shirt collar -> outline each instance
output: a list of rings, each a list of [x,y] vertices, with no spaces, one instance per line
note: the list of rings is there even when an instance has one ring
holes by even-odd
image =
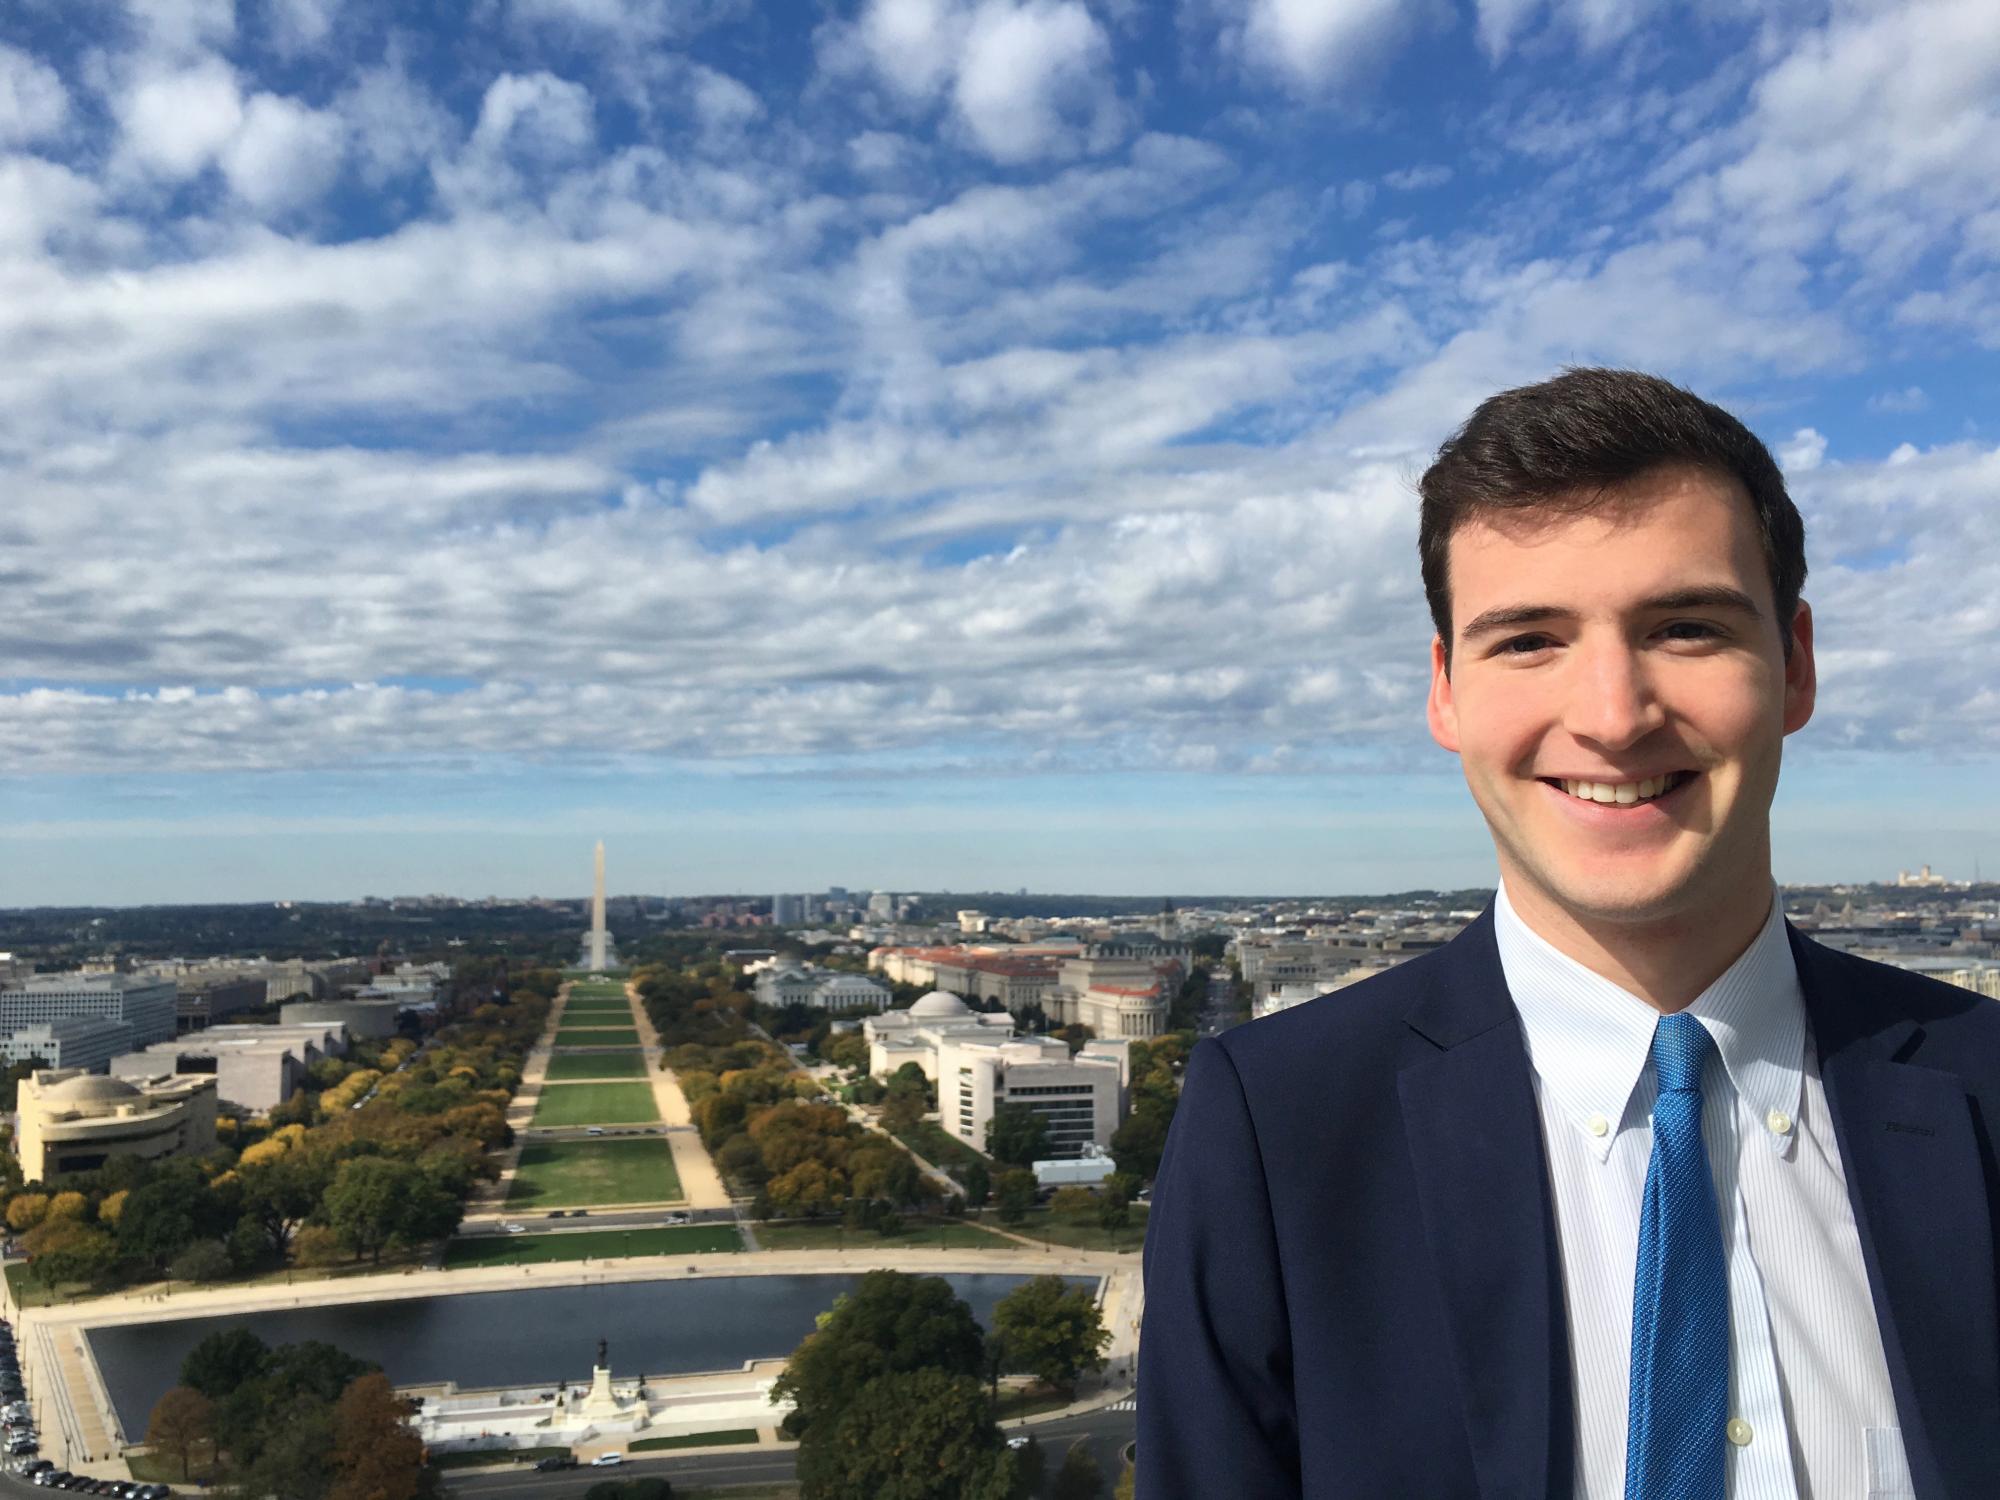
[[[1607,1157],[1644,1074],[1659,1014],[1652,1006],[1562,953],[1531,929],[1511,905],[1503,884],[1495,900],[1495,932],[1503,974],[1522,1023],[1531,1065],[1565,1117],[1600,1161]],[[1775,888],[1768,918],[1748,947],[1687,1009],[1711,1034],[1733,1088],[1764,1127],[1762,1132],[1774,1151],[1785,1155],[1796,1134],[1803,1075],[1805,1032],[1803,999]]]

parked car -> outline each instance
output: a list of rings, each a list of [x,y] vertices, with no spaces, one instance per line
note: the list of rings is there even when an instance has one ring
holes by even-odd
[[[605,1128],[600,1126],[591,1126],[587,1128],[586,1134],[592,1136],[602,1136],[606,1134]]]
[[[684,1225],[691,1223],[689,1214],[682,1212],[673,1212],[665,1215],[664,1222],[667,1226]]]
[[[517,1234],[525,1232],[526,1226],[520,1223],[508,1222],[500,1226],[503,1232],[507,1234]]]
[[[549,1472],[579,1467],[579,1462],[575,1455],[566,1455],[545,1456],[535,1464],[535,1470],[543,1472]]]
[[[596,1467],[616,1466],[622,1464],[624,1454],[614,1451],[599,1454],[591,1460],[591,1466]]]
[[[569,1211],[561,1209],[549,1210],[545,1217],[552,1219],[557,1219],[567,1217]]]

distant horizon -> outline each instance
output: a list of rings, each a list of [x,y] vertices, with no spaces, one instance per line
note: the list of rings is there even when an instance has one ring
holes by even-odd
[[[1471,892],[1490,894],[1496,887],[1491,883],[1463,885],[1425,885],[1345,891],[1325,890],[1293,892],[1162,892],[1055,890],[957,890],[910,887],[880,887],[886,892],[920,898],[1001,896],[1013,901],[1055,901],[1065,898],[1117,902],[1173,902],[1177,907],[1221,904],[1372,900],[1427,894],[1445,896]],[[388,895],[368,892],[352,897],[316,898],[258,898],[180,902],[156,901],[128,903],[70,902],[23,906],[0,904],[0,915],[44,911],[120,911],[299,906],[350,907],[365,902],[442,899],[469,904],[488,902],[522,905],[537,901],[588,908],[589,893],[573,897],[543,894],[509,896],[496,893],[457,895],[446,892],[404,892]],[[1914,894],[1929,890],[2000,890],[2000,879],[1953,878],[1932,870],[1940,885],[1901,885],[1894,876],[1868,879],[1777,881],[1781,890],[1846,889],[1905,890]],[[724,891],[685,893],[607,891],[607,901],[654,900],[673,902],[768,900],[774,894],[819,896],[823,891]],[[706,929],[721,932],[784,932],[824,925],[814,921],[774,928]],[[888,919],[861,918],[848,925],[897,925]]]

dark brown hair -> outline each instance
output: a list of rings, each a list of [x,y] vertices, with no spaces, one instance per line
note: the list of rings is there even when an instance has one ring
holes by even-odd
[[[1605,492],[1665,464],[1700,466],[1737,480],[1748,494],[1774,597],[1778,627],[1789,653],[1791,620],[1806,576],[1803,524],[1776,463],[1762,441],[1729,412],[1662,378],[1636,371],[1571,367],[1551,380],[1498,393],[1484,401],[1445,443],[1420,481],[1420,554],[1423,583],[1434,623],[1449,658],[1452,634],[1448,568],[1448,542],[1457,528],[1484,512],[1544,509],[1557,514],[1584,514],[1616,500]]]

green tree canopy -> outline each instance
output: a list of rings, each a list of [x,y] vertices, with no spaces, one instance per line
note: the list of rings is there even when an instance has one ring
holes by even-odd
[[[975,1377],[936,1369],[917,1369],[882,1375],[868,1382],[834,1421],[807,1429],[798,1449],[797,1472],[802,1500],[1007,1500],[1014,1490],[1014,1463],[988,1410],[983,1390]]]
[[[1076,1442],[1068,1449],[1056,1475],[1052,1491],[1052,1500],[1099,1500],[1103,1493],[1102,1473],[1096,1459],[1086,1443]]]
[[[1094,1294],[1088,1287],[1071,1286],[1058,1276],[1040,1276],[1021,1283],[997,1305],[993,1322],[1011,1368],[1032,1373],[1041,1381],[1072,1392],[1079,1374],[1104,1368],[1103,1349],[1111,1342]]]
[[[884,1375],[928,1369],[976,1378],[981,1364],[981,1331],[968,1306],[943,1279],[878,1269],[865,1274],[853,1292],[841,1297],[799,1346],[773,1388],[773,1399],[793,1401],[795,1409],[784,1425],[795,1435],[802,1435],[822,1423],[830,1425],[865,1386]]]
[[[1026,1167],[1047,1154],[1048,1128],[1044,1118],[1024,1105],[1008,1104],[995,1110],[989,1121],[986,1134],[987,1153],[997,1161],[1011,1166]]]
[[[269,1346],[247,1328],[238,1327],[216,1331],[205,1336],[184,1357],[180,1373],[181,1384],[218,1401],[259,1374],[270,1354]]]
[[[1120,1172],[1149,1181],[1157,1174],[1173,1114],[1171,1106],[1162,1106],[1149,1098],[1137,1102],[1130,1117],[1112,1136],[1110,1149]]]
[[[1038,1186],[1033,1172],[1023,1168],[1010,1168],[1000,1174],[994,1188],[994,1195],[1002,1222],[1012,1225],[1021,1223],[1036,1201]]]

